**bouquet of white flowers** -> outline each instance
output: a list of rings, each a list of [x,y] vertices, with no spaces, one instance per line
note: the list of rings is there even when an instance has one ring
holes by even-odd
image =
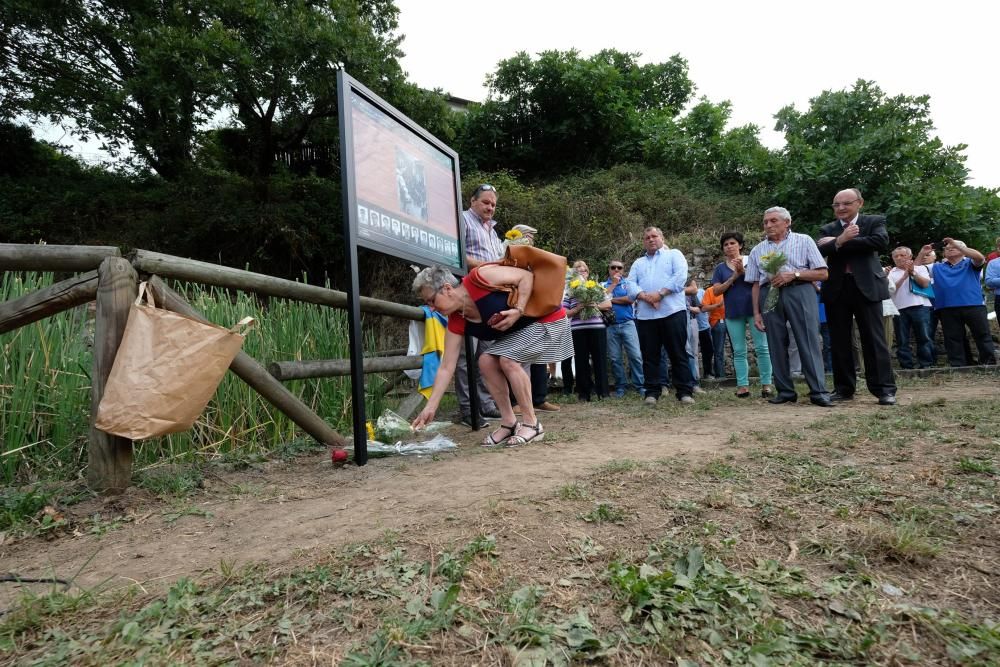
[[[773,278],[784,267],[788,260],[787,256],[783,252],[774,251],[760,255],[760,262],[763,269],[767,274],[769,278]],[[763,312],[772,312],[778,303],[780,296],[780,288],[772,285],[765,301]]]

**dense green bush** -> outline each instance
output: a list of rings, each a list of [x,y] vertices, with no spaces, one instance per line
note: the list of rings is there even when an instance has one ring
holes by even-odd
[[[469,174],[466,181],[469,193],[479,182],[489,182],[497,187],[499,194],[497,216],[500,234],[517,224],[528,224],[539,229],[538,245],[573,259],[584,259],[601,266],[614,257],[630,261],[642,253],[641,238],[644,227],[655,225],[663,230],[668,244],[689,251],[695,246],[707,245],[713,253],[720,230],[757,230],[764,205],[748,196],[723,194],[697,182],[679,178],[639,165],[620,165],[607,169],[567,176],[547,184],[529,185],[521,183],[508,173]]]

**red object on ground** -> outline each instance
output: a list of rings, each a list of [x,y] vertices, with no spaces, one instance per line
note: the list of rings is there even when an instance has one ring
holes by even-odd
[[[334,465],[342,465],[347,462],[348,458],[348,454],[346,450],[342,449],[337,449],[335,448],[331,450],[331,460]]]

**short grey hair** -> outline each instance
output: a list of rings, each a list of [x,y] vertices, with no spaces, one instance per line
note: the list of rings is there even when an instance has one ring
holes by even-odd
[[[765,216],[770,213],[778,213],[781,218],[790,222],[792,218],[789,212],[786,208],[779,206],[774,206],[765,210],[764,214]]]
[[[435,292],[440,291],[446,284],[454,287],[458,285],[460,281],[446,268],[439,266],[431,266],[421,270],[415,277],[412,284],[413,292],[419,295],[420,291],[425,287],[429,287]]]
[[[912,256],[912,251],[909,247],[901,245],[897,247],[892,251],[891,255],[895,255],[898,252],[905,252],[906,255]]]

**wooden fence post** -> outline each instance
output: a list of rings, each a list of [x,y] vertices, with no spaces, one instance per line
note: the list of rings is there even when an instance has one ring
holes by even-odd
[[[122,339],[130,308],[137,295],[137,274],[127,259],[108,257],[102,261],[98,270],[98,285],[96,303],[95,339],[93,349],[94,361],[92,379],[91,419],[87,479],[89,487],[101,493],[120,493],[130,485],[132,473],[132,441],[100,431],[94,427],[98,406],[103,395],[105,386]]]

